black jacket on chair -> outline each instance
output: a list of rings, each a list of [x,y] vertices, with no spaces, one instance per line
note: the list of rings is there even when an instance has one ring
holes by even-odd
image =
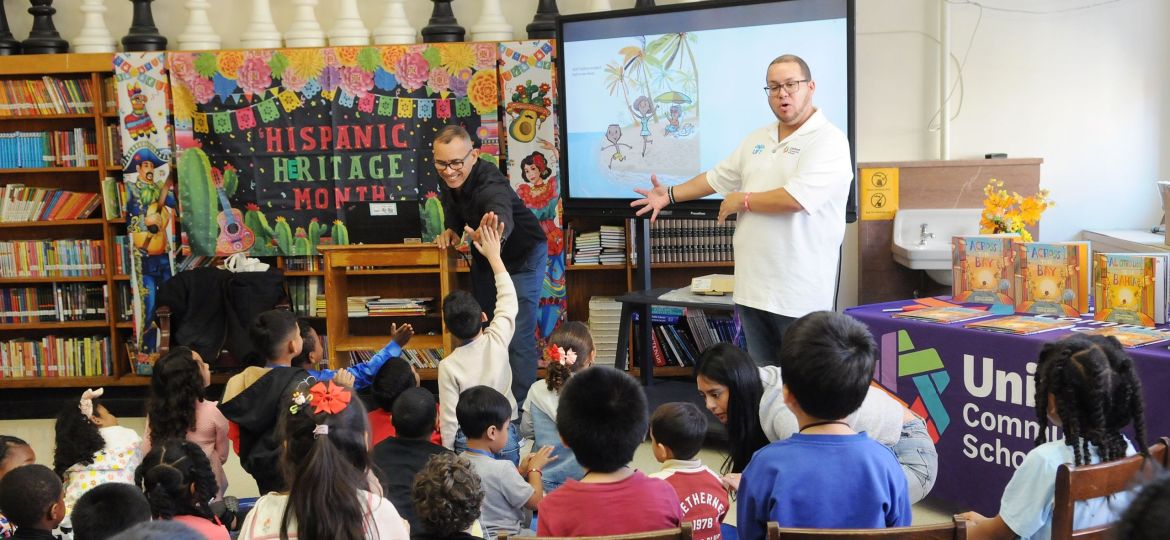
[[[159,288],[156,305],[171,307],[171,346],[184,345],[192,348],[214,367],[227,367],[216,364],[220,350],[227,349],[232,356],[245,364],[259,363],[247,330],[257,316],[287,300],[283,274],[274,268],[264,272],[247,272],[233,273],[226,270],[208,267],[199,267],[178,273]]]

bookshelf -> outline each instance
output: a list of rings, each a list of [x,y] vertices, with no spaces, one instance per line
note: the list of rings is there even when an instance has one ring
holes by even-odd
[[[100,203],[95,210],[67,218],[0,222],[0,246],[23,248],[17,252],[0,250],[0,259],[19,266],[5,268],[0,281],[5,317],[0,329],[0,388],[67,388],[93,386],[146,386],[150,380],[131,375],[124,342],[133,330],[122,309],[129,291],[127,278],[115,270],[119,256],[116,238],[126,234],[124,218],[108,217]],[[48,189],[102,197],[102,180],[109,176],[120,179],[120,167],[115,162],[120,150],[108,134],[117,129],[118,118],[106,87],[113,74],[111,54],[57,54],[8,57],[0,66],[0,151],[10,151],[0,162],[0,186],[24,185],[32,193],[51,193]],[[23,161],[16,162],[12,150],[27,143],[59,158],[39,164],[25,152]],[[72,246],[70,258],[56,259],[58,251],[30,249],[43,243],[48,247]],[[26,305],[39,289],[42,305]],[[42,196],[43,208],[52,206],[50,195]],[[85,296],[77,290],[101,293]],[[66,298],[68,291],[75,291],[73,298]],[[73,317],[62,315],[72,309]]]
[[[455,253],[449,250],[440,250],[435,244],[385,244],[373,245],[318,246],[324,256],[321,266],[325,289],[327,352],[331,369],[348,366],[353,351],[378,351],[390,340],[390,323],[409,323],[415,328],[415,334],[406,349],[441,349],[448,352],[453,349],[452,337],[446,330],[440,312],[440,302],[455,286]],[[350,317],[347,299],[352,296],[376,296],[385,297],[431,297],[430,308],[426,315],[406,315]],[[432,380],[437,379],[437,369],[418,369],[421,379]]]

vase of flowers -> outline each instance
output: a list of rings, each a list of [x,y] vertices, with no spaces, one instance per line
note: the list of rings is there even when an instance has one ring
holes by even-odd
[[[1003,182],[992,178],[984,188],[985,198],[980,223],[981,234],[1016,233],[1024,243],[1034,241],[1026,227],[1035,225],[1039,222],[1042,212],[1055,204],[1048,199],[1049,190],[1041,190],[1031,196],[1025,197],[1015,192],[1010,193],[1003,188]]]

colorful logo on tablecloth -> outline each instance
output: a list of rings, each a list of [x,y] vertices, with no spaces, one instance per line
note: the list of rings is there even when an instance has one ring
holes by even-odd
[[[876,377],[881,384],[892,392],[898,392],[898,378],[910,377],[919,394],[909,408],[926,419],[928,432],[936,444],[949,425],[950,418],[941,401],[941,395],[949,384],[950,378],[937,351],[933,348],[916,350],[908,332],[904,330],[882,334],[881,341],[881,356]]]

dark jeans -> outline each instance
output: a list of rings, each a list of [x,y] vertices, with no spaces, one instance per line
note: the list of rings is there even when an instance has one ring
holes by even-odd
[[[516,330],[509,347],[509,354],[512,371],[512,391],[518,405],[524,403],[529,388],[535,382],[539,353],[535,339],[537,313],[542,287],[548,264],[547,245],[539,242],[532,250],[521,270],[509,275],[517,292],[519,308],[516,318]],[[496,302],[496,291],[494,279],[490,266],[474,261],[471,267],[473,294],[489,318],[493,316]]]
[[[779,366],[778,354],[783,336],[789,325],[797,319],[737,304],[735,308],[738,313],[746,341],[748,352],[758,366]]]

